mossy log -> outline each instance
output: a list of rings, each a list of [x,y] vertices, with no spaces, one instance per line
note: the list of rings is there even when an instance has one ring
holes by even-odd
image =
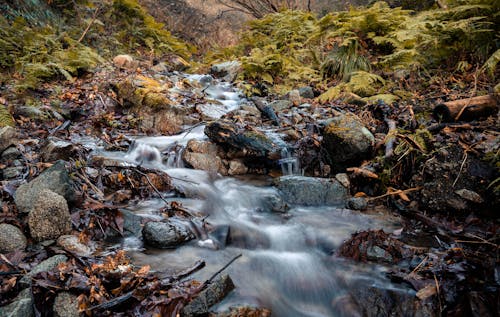
[[[487,95],[483,96],[480,96],[469,98],[445,102],[446,103],[439,104],[434,108],[433,113],[435,118],[446,122],[459,121],[457,120],[466,121],[470,121],[496,114],[498,111],[498,97],[491,95]]]

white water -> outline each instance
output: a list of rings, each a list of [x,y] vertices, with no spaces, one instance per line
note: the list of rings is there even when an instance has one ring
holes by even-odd
[[[336,299],[346,294],[353,285],[376,285],[389,288],[391,284],[385,279],[382,268],[350,263],[333,255],[337,247],[354,232],[367,229],[395,229],[394,225],[382,216],[370,216],[354,211],[325,206],[319,207],[305,207],[293,206],[285,215],[272,213],[272,205],[281,200],[278,191],[269,185],[269,180],[258,181],[215,176],[206,172],[184,168],[180,159],[181,150],[190,139],[205,139],[202,125],[175,136],[137,137],[129,152],[122,154],[121,159],[131,163],[149,163],[152,167],[163,170],[172,177],[174,186],[183,193],[183,197],[169,197],[169,201],[177,201],[194,214],[206,217],[206,221],[214,230],[208,233],[208,238],[188,243],[173,250],[158,250],[144,249],[139,238],[128,238],[123,243],[137,265],[151,265],[153,270],[170,273],[182,270],[190,266],[198,260],[205,260],[207,267],[192,277],[204,281],[239,253],[243,255],[227,269],[236,286],[235,291],[214,309],[223,310],[233,305],[249,304],[271,308],[273,316],[335,316],[339,314],[338,309],[333,304]],[[207,91],[215,97],[226,96],[219,100],[229,109],[236,108],[241,101],[235,91],[228,91],[227,87],[214,87]],[[155,211],[164,206],[164,201],[153,199],[128,208],[138,214],[156,214]],[[282,164],[284,174],[300,174],[300,166],[289,150],[284,150]],[[223,241],[224,233],[229,228],[229,241]]]

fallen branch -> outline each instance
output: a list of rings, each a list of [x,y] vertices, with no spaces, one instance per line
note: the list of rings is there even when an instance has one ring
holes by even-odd
[[[205,283],[206,284],[208,284],[212,282],[217,276],[218,275],[228,267],[235,261],[243,255],[241,254],[239,254],[232,259],[225,265],[211,276]]]
[[[478,118],[485,117],[496,114],[498,111],[498,102],[494,95],[486,95],[451,101],[449,101],[438,105],[433,109],[433,114],[436,119],[440,119],[447,122],[458,121],[458,120],[471,121]]]
[[[394,149],[394,145],[396,138],[396,131],[397,133],[396,125],[396,121],[387,117],[383,120],[385,121],[387,125],[389,130],[386,136],[385,141],[385,159],[388,159],[392,157]]]
[[[412,188],[404,190],[399,190],[391,191],[379,196],[374,197],[370,197],[366,200],[371,201],[376,200],[382,198],[384,198],[389,196],[400,195],[398,196],[405,195],[407,193],[419,190],[423,187],[415,187],[417,188]]]

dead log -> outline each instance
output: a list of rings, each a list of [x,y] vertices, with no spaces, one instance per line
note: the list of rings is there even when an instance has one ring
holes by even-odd
[[[496,114],[498,111],[498,99],[493,95],[487,95],[483,96],[480,96],[445,102],[436,106],[433,111],[433,114],[436,119],[447,122],[451,122],[460,120],[465,121],[470,121]]]

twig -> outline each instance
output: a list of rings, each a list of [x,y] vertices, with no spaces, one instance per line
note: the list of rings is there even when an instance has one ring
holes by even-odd
[[[104,198],[104,193],[87,178],[83,173],[77,172],[76,173],[77,177],[78,176],[88,184],[94,191],[100,200]]]
[[[23,272],[19,270],[14,270],[16,271],[0,272],[0,276],[15,275],[20,274]]]
[[[153,189],[159,196],[161,200],[167,204],[169,204],[169,202],[165,199],[161,193],[154,185],[149,178],[150,177],[146,174],[142,172],[137,169],[135,169],[136,172],[144,176],[149,184]]]
[[[473,238],[480,240],[481,241],[475,241],[459,240],[455,240],[455,242],[462,243],[481,244],[487,244],[493,246],[498,249],[500,246],[485,239],[476,235],[470,233],[466,233],[465,236]]]
[[[467,156],[467,151],[464,151],[464,158],[462,163],[458,174],[453,184],[452,183],[452,188],[454,188],[463,170],[464,165],[467,159],[468,155]]]
[[[476,93],[477,92],[477,88],[478,76],[479,66],[476,66],[476,71],[474,74],[474,86],[473,90],[472,90],[468,101],[461,109],[454,119],[456,120],[454,121],[458,121],[458,120],[461,116],[465,110],[471,103],[473,97]]]
[[[439,302],[440,310],[441,313],[443,310],[440,294],[440,288],[439,283],[435,274],[432,275],[434,275],[434,279],[436,286],[437,293]]]
[[[426,256],[412,271],[412,272],[409,273],[408,276],[412,275],[420,269],[420,267],[424,265],[429,257],[430,256]]]
[[[239,254],[236,256],[225,265],[219,270],[212,275],[205,283],[206,284],[208,284],[212,282],[215,278],[219,274],[232,264],[235,261],[243,255],[241,254]]]
[[[385,151],[385,158],[387,159],[391,157],[392,157],[393,153],[394,145],[396,138],[396,121],[388,118],[387,116],[384,121],[385,121],[387,125],[389,130],[386,136],[385,145],[386,146]]]
[[[77,43],[81,43],[81,42],[86,35],[90,29],[92,25],[96,20],[97,18],[97,14],[101,7],[100,5],[99,7],[97,7],[93,14],[92,19],[80,37],[77,41]]]
[[[397,195],[401,194],[405,194],[409,192],[420,190],[423,187],[414,187],[416,188],[412,188],[404,190],[398,190],[384,194],[379,196],[367,198],[369,199],[366,200],[370,201],[382,198],[389,196]]]

